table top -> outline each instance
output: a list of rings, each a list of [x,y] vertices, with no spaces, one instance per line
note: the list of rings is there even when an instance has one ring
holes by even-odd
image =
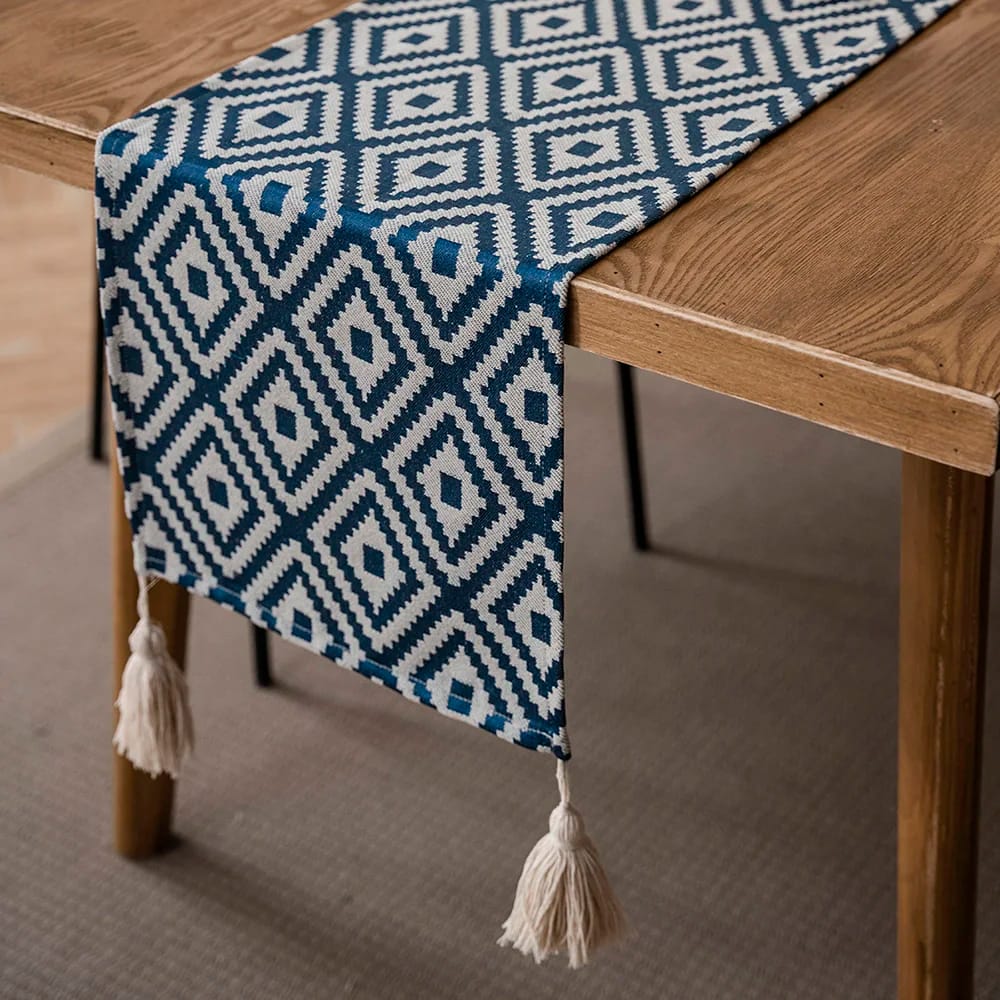
[[[958,7],[856,83],[769,142],[702,193],[583,272],[571,286],[568,343],[983,475],[996,470],[1000,384],[1000,99],[1000,5],[993,0],[963,0]],[[347,6],[343,0],[231,0],[224,5],[197,0],[90,0],[84,6],[49,0],[7,0],[0,10],[0,161],[90,187],[94,137],[105,126]]]

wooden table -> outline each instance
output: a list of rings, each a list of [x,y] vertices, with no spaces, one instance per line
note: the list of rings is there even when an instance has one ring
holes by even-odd
[[[771,142],[699,196],[585,271],[570,289],[569,344],[895,447],[903,452],[900,598],[898,985],[905,1000],[971,997],[983,684],[993,475],[997,467],[1000,328],[1000,6],[993,0],[968,0],[856,84]],[[231,0],[224,5],[197,0],[92,0],[86,5],[8,0],[0,11],[0,161],[89,188],[94,138],[106,126],[345,6],[343,0]],[[117,758],[117,844],[123,853],[140,857],[160,847],[169,833],[172,783],[142,776]],[[116,680],[127,656],[126,638],[135,618],[129,537],[118,492],[116,499]],[[154,613],[166,622],[177,659],[183,658],[187,595],[164,585],[154,590]]]

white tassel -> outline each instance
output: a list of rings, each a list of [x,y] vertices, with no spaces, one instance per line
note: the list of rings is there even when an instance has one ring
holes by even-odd
[[[136,767],[155,776],[163,772],[177,778],[183,758],[193,747],[193,726],[186,678],[169,654],[163,628],[149,617],[148,582],[140,576],[138,606],[139,620],[129,638],[131,654],[123,672],[120,691],[116,703],[120,717],[113,739],[115,748]]]
[[[550,814],[549,832],[540,839],[526,859],[516,891],[512,912],[504,923],[499,945],[510,945],[539,962],[563,950],[567,952],[570,967],[576,969],[586,964],[592,951],[622,936],[626,927],[624,915],[603,868],[594,845],[586,833],[580,813],[571,805],[566,764],[559,759],[556,772],[562,801]]]

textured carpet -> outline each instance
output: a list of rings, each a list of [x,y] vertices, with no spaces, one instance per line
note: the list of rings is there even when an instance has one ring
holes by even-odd
[[[575,793],[636,928],[633,938],[578,974],[555,962],[542,967],[493,946],[522,862],[556,799],[552,762],[436,715],[290,646],[276,644],[277,689],[261,692],[252,686],[247,629],[240,619],[201,600],[194,607],[189,664],[200,747],[178,790],[178,848],[138,865],[118,859],[110,849],[110,708],[106,482],[103,470],[72,460],[0,500],[0,997],[291,998],[679,998],[888,998],[894,981],[895,669],[898,457],[887,450],[654,377],[640,377],[655,554],[640,556],[629,545],[612,373],[608,364],[572,352],[568,375],[568,691]],[[978,997],[1000,996],[1000,683],[988,691]]]

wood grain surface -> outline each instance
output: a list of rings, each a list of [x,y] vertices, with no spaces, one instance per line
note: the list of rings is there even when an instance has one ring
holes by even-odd
[[[858,82],[770,142],[697,197],[585,271],[571,288],[568,343],[981,474],[996,469],[1000,365],[1000,103],[990,97],[1000,91],[1000,5],[994,0],[966,1]],[[232,0],[223,5],[196,0],[91,0],[87,4],[12,0],[0,6],[0,160],[89,186],[93,138],[101,128],[345,6],[343,0]]]
[[[0,11],[0,159],[83,186],[92,186],[94,137],[105,127],[261,50],[282,37],[296,33],[347,5],[347,0],[92,0],[70,4],[61,0],[3,0]],[[35,156],[43,147],[44,130],[62,133],[56,156]],[[10,133],[14,119],[28,120],[42,127],[40,131]]]
[[[593,283],[583,275],[572,286],[567,342],[610,358],[651,370],[928,458],[983,474],[994,471],[997,441],[998,407],[993,397],[926,380],[902,371],[707,316],[689,313],[657,301]]]
[[[910,456],[903,456],[900,609],[898,861],[898,996],[903,1000],[972,1000],[975,935],[976,868],[993,488],[993,480]]]

